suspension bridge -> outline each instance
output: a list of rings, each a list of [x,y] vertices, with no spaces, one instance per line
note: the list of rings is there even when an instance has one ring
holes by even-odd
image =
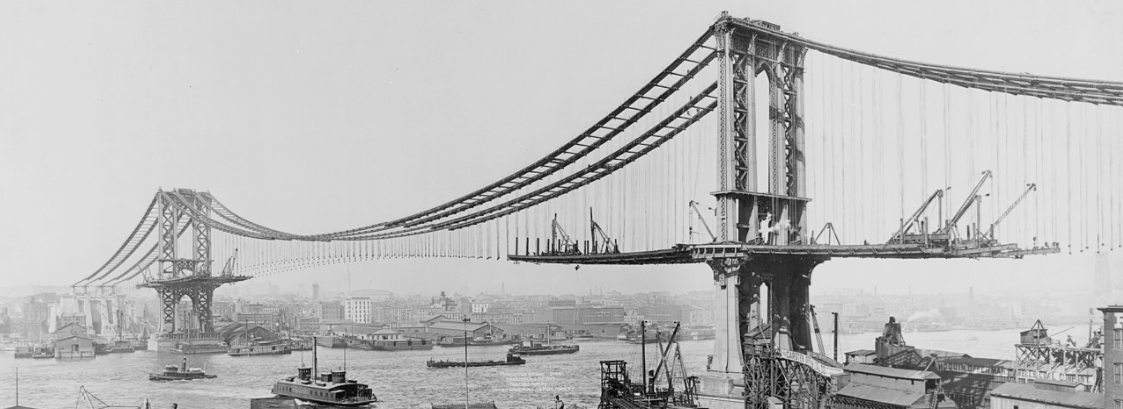
[[[325,265],[393,258],[467,258],[540,263],[621,265],[707,263],[721,298],[714,356],[698,390],[708,407],[764,407],[769,400],[790,407],[818,407],[829,398],[833,362],[814,341],[808,292],[813,268],[833,258],[1018,258],[1041,254],[1108,251],[1123,246],[1122,199],[1112,187],[1123,180],[1123,167],[1114,163],[1123,142],[1123,83],[999,72],[902,60],[839,47],[790,33],[769,22],[722,15],[666,66],[654,68],[651,80],[552,152],[509,175],[452,200],[401,218],[334,232],[298,234],[267,227],[237,213],[209,192],[189,189],[158,190],[128,237],[104,264],[72,285],[77,294],[105,294],[126,283],[157,290],[164,304],[163,333],[177,333],[174,308],[184,296],[192,300],[202,331],[213,331],[209,305],[215,289],[224,284]]]

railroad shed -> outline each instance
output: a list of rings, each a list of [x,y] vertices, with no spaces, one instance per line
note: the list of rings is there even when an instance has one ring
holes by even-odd
[[[953,401],[945,398],[940,387],[940,377],[935,372],[889,368],[877,366],[851,363],[845,366],[844,381],[840,382],[841,388],[834,397],[834,408],[843,409],[852,409],[935,408],[957,408]]]
[[[1104,409],[1105,394],[1085,392],[1070,392],[1038,388],[1031,385],[1018,383],[1006,383],[990,391],[990,409]]]

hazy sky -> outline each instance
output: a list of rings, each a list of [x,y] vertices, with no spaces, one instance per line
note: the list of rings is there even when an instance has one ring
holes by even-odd
[[[0,2],[0,285],[68,284],[94,271],[121,244],[157,188],[184,187],[210,191],[242,215],[278,230],[306,233],[340,230],[405,215],[458,196],[520,168],[573,137],[639,87],[702,33],[720,12],[771,21],[803,36],[848,48],[925,62],[1068,77],[1123,80],[1123,3],[1116,1],[941,1],[928,4],[888,1],[502,2],[496,1],[378,2]],[[682,291],[712,288],[707,267],[604,267],[532,266],[493,261],[396,260],[350,265],[353,283],[404,293],[497,290],[502,282],[510,293],[587,292],[591,287],[628,292],[659,290]],[[883,291],[954,290],[972,284],[977,288],[1038,288],[1046,278],[1088,276],[1089,254],[1019,261],[885,262],[831,261],[815,271],[815,291],[878,285]],[[345,278],[348,266],[338,266],[268,278],[285,286]]]

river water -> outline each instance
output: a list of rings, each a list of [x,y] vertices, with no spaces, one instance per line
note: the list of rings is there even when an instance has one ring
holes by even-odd
[[[153,382],[146,380],[149,372],[158,372],[164,364],[178,364],[183,356],[150,352],[104,355],[85,361],[14,359],[12,351],[0,352],[0,407],[15,405],[14,367],[20,367],[20,404],[38,408],[74,408],[80,385],[110,405],[135,405],[147,397],[155,408],[166,408],[176,403],[182,408],[246,409],[250,398],[269,397],[273,382],[293,375],[302,361],[311,366],[311,352],[272,356],[232,357],[224,354],[188,356],[188,367],[205,367],[208,373],[218,375],[217,379],[197,381]],[[553,407],[555,394],[568,404],[595,408],[599,395],[599,360],[626,359],[633,369],[639,361],[640,346],[617,341],[585,341],[577,354],[528,357],[526,365],[469,368],[468,391],[470,401],[495,401],[500,409]],[[430,403],[464,402],[465,380],[463,368],[429,369],[424,363],[429,359],[463,360],[463,349],[437,347],[430,351],[345,351],[348,377],[369,384],[383,403],[380,408],[428,408]],[[939,349],[966,353],[976,357],[1013,359],[1019,330],[959,331],[905,333],[906,343],[925,349]],[[690,374],[700,374],[704,369],[707,355],[712,354],[713,341],[684,341],[680,343],[685,367]],[[839,350],[872,349],[876,332],[840,336]],[[344,365],[344,349],[320,348],[320,371]],[[470,347],[469,360],[504,359],[506,346]],[[1061,338],[1071,334],[1082,346],[1087,337],[1087,325],[1069,330]],[[832,347],[832,339],[825,333],[823,341],[828,352]]]

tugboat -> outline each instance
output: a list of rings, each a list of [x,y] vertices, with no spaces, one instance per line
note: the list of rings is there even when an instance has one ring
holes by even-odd
[[[526,363],[524,359],[517,355],[509,354],[506,355],[506,360],[502,361],[491,360],[487,361],[470,361],[466,362],[460,361],[435,361],[431,359],[427,362],[427,367],[432,368],[466,367],[497,366],[518,365],[522,365]]]
[[[316,342],[314,338],[313,345],[313,368],[300,367],[296,376],[276,382],[271,391],[275,395],[294,399],[298,401],[305,401],[322,404],[349,407],[369,406],[379,401],[369,386],[356,381],[346,379],[346,371],[335,371],[319,374],[316,378],[312,377],[313,373],[318,371],[318,365],[316,351]]]
[[[150,374],[149,381],[165,381],[186,380],[213,379],[218,376],[206,374],[204,370],[199,368],[187,368],[187,358],[183,358],[182,366],[170,365],[166,365],[162,374]]]

